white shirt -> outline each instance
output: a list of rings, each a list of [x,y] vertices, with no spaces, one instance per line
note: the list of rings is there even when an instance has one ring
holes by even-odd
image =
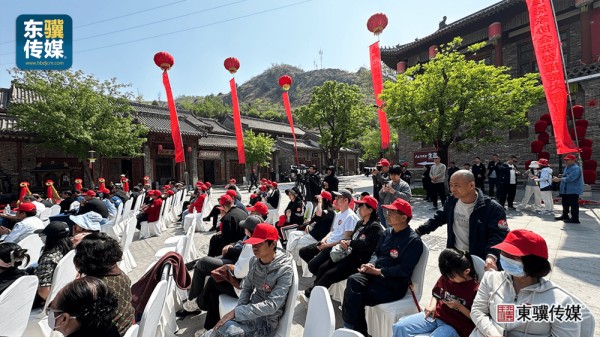
[[[516,184],[516,170],[514,165],[510,164],[507,165],[510,167],[510,184]]]
[[[30,216],[32,217],[27,217],[21,221],[15,224],[11,232],[4,238],[4,242],[10,242],[17,243],[23,239],[27,236],[31,234],[36,230],[45,228],[42,220],[35,216]]]
[[[342,240],[344,236],[344,232],[353,231],[359,219],[358,215],[348,208],[346,211],[338,213],[335,215],[332,225],[331,234],[327,240],[327,244],[332,243]]]
[[[455,248],[469,253],[469,219],[474,209],[475,201],[473,203],[467,204],[464,203],[459,199],[456,204],[454,211],[454,221],[452,225],[455,236],[456,237]]]

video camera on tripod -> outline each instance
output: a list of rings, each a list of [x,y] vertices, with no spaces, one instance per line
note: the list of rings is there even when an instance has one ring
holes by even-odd
[[[295,186],[301,193],[304,197],[306,194],[306,186],[307,180],[306,176],[308,172],[308,168],[305,164],[301,164],[299,165],[291,165],[291,170],[290,168],[291,176],[291,180],[295,182]]]

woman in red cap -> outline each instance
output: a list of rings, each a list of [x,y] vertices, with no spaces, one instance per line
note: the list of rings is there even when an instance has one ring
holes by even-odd
[[[531,231],[519,229],[510,231],[503,242],[492,247],[501,251],[500,256],[500,263],[505,271],[496,271],[490,270],[485,273],[474,301],[471,311],[471,317],[476,326],[475,330],[471,333],[470,337],[525,336],[540,336],[573,337],[580,336],[581,321],[566,319],[565,311],[574,310],[578,305],[580,311],[582,305],[575,302],[572,296],[561,288],[545,278],[551,272],[551,266],[548,260],[548,250],[545,240],[539,235]],[[539,319],[539,312],[544,312],[548,315]],[[564,315],[557,315],[561,310]]]

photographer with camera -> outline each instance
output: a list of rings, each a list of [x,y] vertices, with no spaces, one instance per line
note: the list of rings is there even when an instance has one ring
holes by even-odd
[[[311,165],[308,169],[306,176],[306,191],[305,200],[314,204],[316,204],[316,200],[315,196],[321,194],[321,177],[316,165]]]
[[[337,177],[335,175],[336,169],[335,171],[335,166],[328,166],[326,170],[326,175],[323,179],[323,189],[329,192],[334,192],[338,191],[339,181]]]
[[[379,196],[379,192],[382,188],[385,182],[390,180],[389,175],[390,163],[386,158],[382,158],[376,165],[376,169],[372,170],[371,175],[372,173],[373,185],[373,196],[380,202]]]

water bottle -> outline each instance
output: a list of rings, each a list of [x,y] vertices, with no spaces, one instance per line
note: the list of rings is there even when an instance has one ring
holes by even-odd
[[[11,208],[9,204],[7,204],[4,211],[4,214],[10,214],[11,210]]]

